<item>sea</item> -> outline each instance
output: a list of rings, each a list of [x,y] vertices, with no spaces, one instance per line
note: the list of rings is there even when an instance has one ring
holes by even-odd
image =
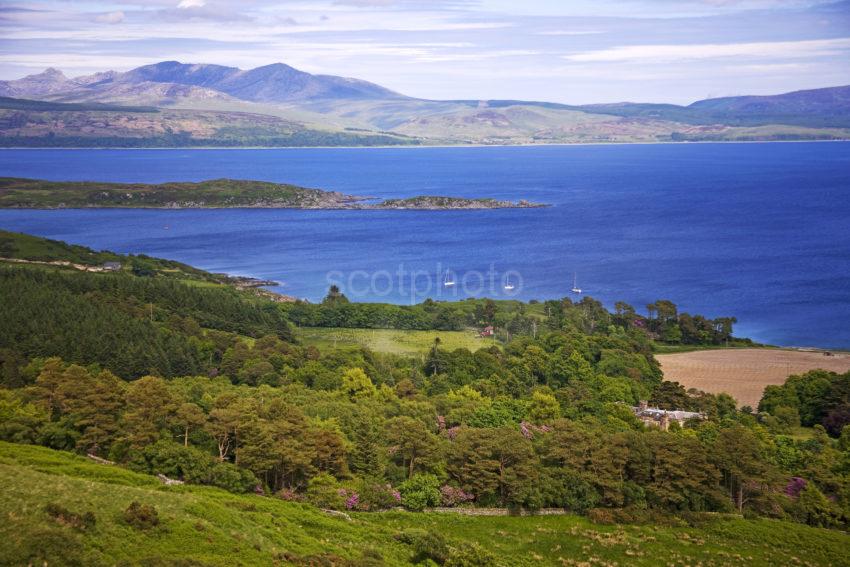
[[[430,298],[446,300],[482,297],[529,300],[593,297],[609,307],[623,300],[645,314],[648,303],[667,298],[690,314],[737,317],[736,334],[769,344],[850,349],[850,142],[796,143],[789,142],[495,147],[108,150],[98,149],[0,149],[0,176],[149,183],[227,178],[267,180],[378,198],[436,195],[534,201],[551,205],[545,208],[447,211],[369,210],[0,210],[0,227],[112,251],[172,258],[211,271],[275,280],[274,291],[319,302],[331,284],[339,285],[351,300],[412,304]]]

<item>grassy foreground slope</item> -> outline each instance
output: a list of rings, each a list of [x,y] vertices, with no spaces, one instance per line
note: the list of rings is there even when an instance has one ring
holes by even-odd
[[[850,538],[844,533],[778,521],[715,518],[695,526],[600,526],[575,516],[495,517],[394,512],[353,514],[352,521],[330,516],[310,506],[251,495],[235,495],[214,488],[194,486],[165,487],[154,478],[45,448],[0,442],[0,481],[5,489],[0,494],[0,537],[4,542],[0,565],[372,565],[410,565],[414,551],[395,537],[410,527],[442,533],[451,545],[475,541],[496,555],[499,566],[554,565],[845,565]],[[160,525],[146,529],[133,528],[123,520],[123,511],[134,501],[157,507]],[[49,515],[44,508],[52,503],[74,513],[94,512],[95,525],[78,529]]]

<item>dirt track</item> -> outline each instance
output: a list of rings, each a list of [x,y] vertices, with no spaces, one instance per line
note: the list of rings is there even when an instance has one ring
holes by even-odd
[[[835,353],[831,356],[826,356],[822,352],[791,350],[763,349],[722,349],[683,353],[655,355],[662,367],[666,380],[677,381],[687,388],[694,388],[713,393],[725,392],[735,397],[739,405],[749,405],[755,409],[766,385],[783,384],[788,375],[801,373],[817,368],[841,372],[850,371],[850,353]]]

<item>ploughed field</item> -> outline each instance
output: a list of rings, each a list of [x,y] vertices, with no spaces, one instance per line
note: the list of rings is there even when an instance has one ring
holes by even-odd
[[[748,405],[756,408],[766,385],[782,385],[788,376],[819,368],[841,373],[850,371],[850,353],[831,352],[829,356],[820,351],[813,351],[753,348],[749,349],[729,349],[705,350],[681,353],[655,355],[660,363],[666,380],[677,381],[687,388],[695,388],[712,393],[724,392],[733,396],[740,406]]]

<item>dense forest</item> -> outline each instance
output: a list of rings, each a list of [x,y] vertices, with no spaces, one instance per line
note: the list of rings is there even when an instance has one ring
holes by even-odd
[[[737,407],[732,397],[687,390],[663,379],[653,353],[656,343],[719,344],[731,338],[733,319],[682,315],[670,301],[654,303],[645,317],[621,303],[611,312],[591,298],[528,304],[477,300],[406,307],[351,303],[336,289],[320,304],[278,304],[223,285],[178,279],[153,270],[92,273],[52,266],[9,264],[0,268],[0,439],[95,455],[140,471],[340,510],[377,510],[399,506],[414,510],[437,506],[493,506],[530,509],[561,508],[603,521],[645,521],[656,516],[719,512],[792,519],[817,526],[847,527],[850,508],[850,376],[814,371],[767,390],[758,411]],[[324,349],[299,344],[292,325],[444,329],[490,325],[509,330],[488,348],[446,350],[437,339],[423,357],[402,357],[355,347]],[[632,410],[642,399],[659,408],[694,411],[700,415],[665,429],[643,423]],[[800,424],[812,428],[800,436]]]

